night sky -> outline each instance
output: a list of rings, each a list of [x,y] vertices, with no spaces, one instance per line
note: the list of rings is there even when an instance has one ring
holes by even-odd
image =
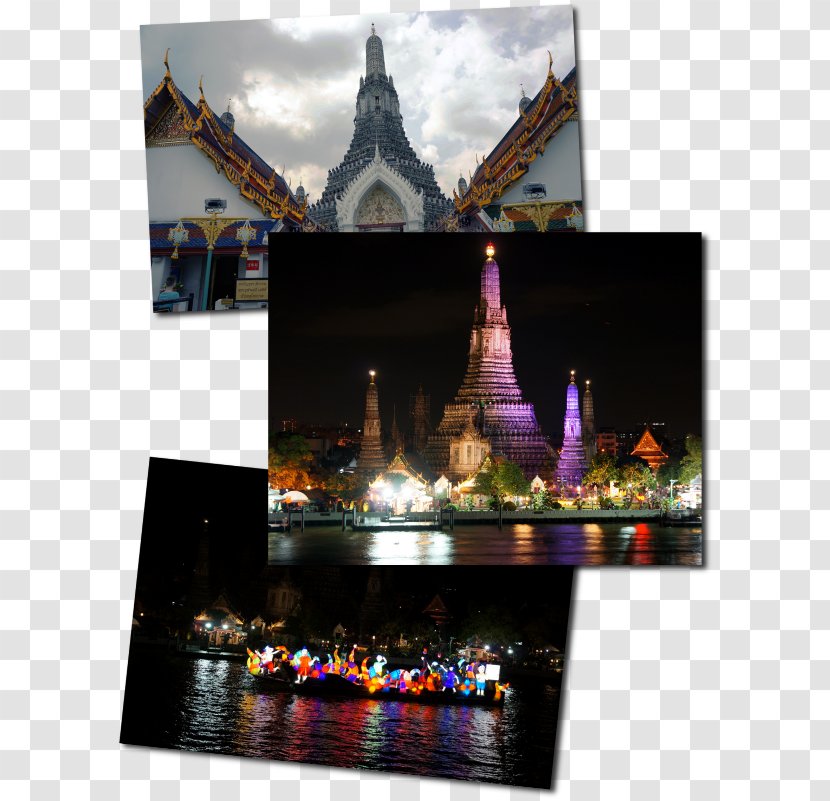
[[[395,403],[400,427],[406,425],[410,397],[421,383],[431,398],[431,423],[437,426],[445,403],[455,396],[465,373],[473,315],[478,299],[485,244],[494,241],[501,278],[501,297],[512,332],[514,368],[525,399],[535,404],[537,419],[554,442],[561,440],[568,372],[575,368],[581,389],[591,379],[597,426],[629,431],[642,422],[665,422],[669,432],[679,435],[702,432],[702,260],[700,235],[679,233],[447,235],[446,234],[381,234],[369,235],[272,236],[270,256],[269,365],[270,430],[281,430],[280,420],[294,418],[300,423],[362,427],[368,370],[376,369],[383,426],[389,430]]]

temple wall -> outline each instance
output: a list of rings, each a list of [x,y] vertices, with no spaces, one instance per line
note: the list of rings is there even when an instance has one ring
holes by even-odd
[[[528,172],[512,185],[498,200],[499,204],[524,202],[528,199],[523,194],[522,187],[528,183],[545,183],[548,201],[565,200],[582,200],[578,121],[574,120],[566,122],[558,134],[548,142],[544,154],[538,156],[529,166]]]
[[[255,205],[240,195],[238,187],[230,183],[224,173],[217,173],[213,162],[194,145],[146,148],[147,178],[150,222],[178,220],[182,217],[205,216],[204,202],[206,198],[217,197],[227,200],[227,208],[223,216],[256,219],[270,218]]]

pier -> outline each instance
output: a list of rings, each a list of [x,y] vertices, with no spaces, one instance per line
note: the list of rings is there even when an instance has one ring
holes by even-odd
[[[495,510],[477,510],[473,511],[447,510],[424,512],[412,512],[399,515],[383,512],[360,512],[356,510],[325,512],[307,512],[304,508],[296,511],[270,513],[268,517],[269,529],[280,529],[290,531],[298,528],[303,532],[307,526],[340,527],[340,531],[368,531],[414,529],[453,530],[456,524],[469,525],[496,525],[501,529],[504,525],[573,522],[584,523],[660,521],[666,514],[658,509],[628,510],[622,509],[604,510],[566,509],[536,512],[531,509],[521,509],[513,511]]]

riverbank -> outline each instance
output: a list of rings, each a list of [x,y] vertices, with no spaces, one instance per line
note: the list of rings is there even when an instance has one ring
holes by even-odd
[[[565,509],[537,512],[530,509],[519,509],[515,511],[501,511],[502,524],[553,524],[561,522],[593,523],[659,521],[666,515],[660,509],[581,509]],[[501,517],[499,511],[481,510],[459,510],[454,512],[410,512],[405,515],[407,523],[414,527],[421,526],[448,527],[452,525],[496,525]],[[336,526],[342,529],[356,527],[361,528],[382,524],[383,519],[388,517],[388,513],[374,512],[358,513],[344,512],[292,512],[291,517],[291,526]],[[288,526],[288,516],[285,512],[270,513],[268,517],[269,526]],[[399,528],[408,527],[400,524]]]

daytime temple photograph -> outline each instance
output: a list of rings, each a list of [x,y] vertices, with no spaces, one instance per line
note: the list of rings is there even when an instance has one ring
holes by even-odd
[[[583,229],[577,91],[572,10],[568,7],[538,8],[154,26],[142,27],[142,58],[153,308],[159,312],[266,308],[270,276],[268,238],[271,233],[348,232],[461,232],[520,231],[577,232]]]

